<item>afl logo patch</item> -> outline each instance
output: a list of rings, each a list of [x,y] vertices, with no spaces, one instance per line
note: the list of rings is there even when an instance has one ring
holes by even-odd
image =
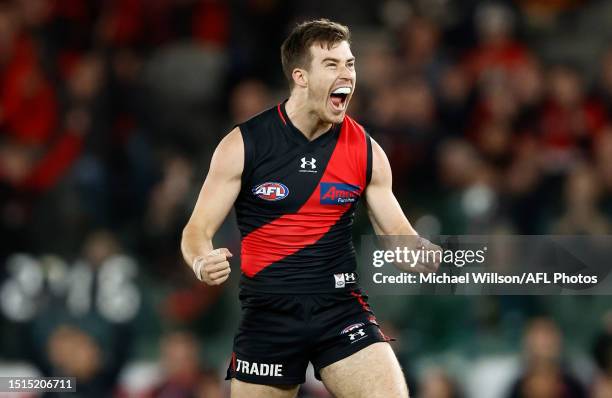
[[[252,190],[253,194],[262,199],[268,201],[276,201],[281,200],[285,198],[289,195],[289,189],[284,184],[276,182],[266,182],[256,186]]]

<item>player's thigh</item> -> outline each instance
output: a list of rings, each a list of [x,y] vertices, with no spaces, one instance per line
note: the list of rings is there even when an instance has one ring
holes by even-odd
[[[231,382],[231,398],[294,398],[297,394],[300,385],[280,385],[276,386],[270,385],[265,385],[250,383],[238,380],[234,378]]]
[[[343,359],[321,369],[320,374],[323,382],[330,392],[337,398],[408,398],[408,391],[404,376],[398,361],[389,344],[384,342],[379,342],[371,345]]]

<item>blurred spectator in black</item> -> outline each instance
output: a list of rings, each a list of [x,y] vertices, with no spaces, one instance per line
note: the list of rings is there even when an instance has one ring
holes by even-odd
[[[152,187],[143,216],[140,239],[137,243],[148,268],[148,272],[164,282],[169,291],[161,305],[161,311],[168,321],[190,322],[205,314],[207,308],[213,304],[225,287],[211,287],[203,285],[193,275],[191,268],[185,265],[180,249],[180,241],[183,228],[190,216],[193,204],[196,200],[201,183],[193,183],[202,179],[204,172],[196,172],[194,162],[184,154],[169,151],[163,158],[161,179]]]
[[[254,75],[261,77],[266,83],[285,88],[286,83],[280,66],[278,49],[288,31],[296,23],[302,21],[296,19],[296,8],[301,6],[308,7],[310,3],[294,3],[275,0],[271,1],[261,1],[235,2],[231,3],[231,12],[228,17],[231,28],[231,33],[229,46],[233,54],[232,68],[237,76]],[[284,21],[283,25],[279,26],[278,21]],[[315,7],[321,4],[315,3]],[[306,13],[302,15],[310,15]]]
[[[441,144],[437,149],[437,170],[441,188],[442,205],[441,214],[443,233],[454,234],[476,233],[490,229],[492,220],[498,206],[498,197],[495,189],[497,182],[491,168],[465,139],[450,139]]]
[[[230,116],[232,123],[236,124],[241,123],[258,114],[264,110],[272,106],[272,102],[271,95],[267,86],[261,81],[254,79],[240,81],[233,89],[230,96]]]
[[[602,58],[599,80],[597,86],[601,99],[605,106],[608,115],[612,115],[612,47],[609,47]]]
[[[471,108],[474,98],[471,85],[463,67],[458,64],[447,66],[443,71],[438,84],[437,97],[438,95],[438,119],[446,135],[455,136],[462,136],[465,131],[470,113]]]
[[[433,93],[427,82],[416,74],[412,77],[396,83],[391,93],[395,104],[393,117],[391,123],[376,130],[378,133],[387,135],[386,139],[393,144],[386,147],[388,157],[394,171],[394,189],[400,196],[404,196],[409,191],[414,191],[415,187],[419,187],[419,190],[425,191],[434,177],[435,169],[435,161],[434,150],[441,137],[440,132],[435,122],[436,114],[435,102]]]
[[[186,156],[176,153],[168,153],[162,164],[162,172],[161,179],[153,187],[149,195],[144,214],[142,229],[143,235],[141,241],[143,246],[142,250],[150,270],[165,279],[170,274],[175,274],[182,263],[182,257],[180,253],[180,237],[184,226],[190,214],[192,204],[197,196],[193,182],[195,178],[193,164]]]
[[[100,230],[88,235],[84,245],[82,255],[71,268],[63,271],[56,267],[48,271],[47,289],[32,299],[38,304],[38,311],[27,330],[29,344],[26,349],[30,352],[34,362],[45,376],[77,376],[78,397],[106,397],[111,395],[115,388],[119,373],[129,356],[133,340],[135,323],[142,306],[142,294],[137,284],[137,266],[133,259],[123,254],[116,239],[110,232]]]
[[[419,16],[413,16],[406,23],[401,35],[402,54],[400,60],[398,72],[404,75],[417,75],[422,76],[430,87],[436,89],[444,69],[449,62],[447,58],[439,44],[441,34],[439,26],[431,19]]]
[[[509,124],[491,122],[481,126],[478,131],[475,144],[480,153],[489,164],[497,169],[496,171],[501,171],[507,167],[511,161],[513,156],[512,137],[513,133]]]
[[[595,141],[593,146],[595,166],[599,176],[602,190],[602,209],[608,220],[612,220],[612,162],[609,160],[612,159],[612,125],[607,125],[602,131]]]
[[[562,359],[563,351],[563,338],[561,332],[552,320],[545,318],[536,318],[531,320],[524,331],[523,342],[524,367],[522,373],[511,388],[508,396],[514,398],[578,398],[587,396],[583,386],[568,370],[563,363]]]
[[[545,81],[540,63],[536,58],[519,66],[516,73],[510,77],[510,88],[514,99],[517,103],[518,109],[515,122],[513,126],[517,134],[524,135],[535,135],[538,131],[538,118],[543,109],[546,91]]]
[[[612,396],[612,312],[608,312],[604,317],[604,330],[596,337],[592,352],[593,357],[597,366],[596,372],[591,389],[591,394],[592,398],[604,398]]]
[[[47,340],[47,356],[51,372],[46,376],[55,376],[76,377],[76,397],[105,397],[112,394],[117,377],[113,374],[106,374],[104,367],[110,365],[105,362],[102,343],[89,333],[69,325],[59,325],[53,331]],[[75,393],[63,393],[53,394],[49,393],[44,396],[75,396]]]
[[[170,333],[164,336],[161,343],[161,365],[164,379],[153,390],[148,397],[153,398],[217,398],[222,396],[222,387],[219,376],[213,372],[204,371],[200,359],[200,346],[194,335],[187,332],[178,331]]]
[[[601,194],[601,183],[599,177],[595,169],[588,164],[581,164],[570,171],[565,187],[565,209],[563,215],[557,221],[553,227],[553,232],[560,234],[583,234],[604,235],[609,234],[612,229],[610,222],[603,213],[599,210],[599,206]]]
[[[463,395],[457,383],[448,373],[441,369],[431,368],[425,371],[420,380],[419,385],[419,398],[461,398]]]
[[[546,192],[543,185],[543,169],[538,144],[535,138],[528,136],[524,136],[514,142],[513,158],[508,166],[502,173],[500,178],[504,182],[501,187],[503,206],[502,215],[518,234],[536,234],[546,232],[549,225],[549,207],[550,201],[541,199],[558,197],[555,192]]]

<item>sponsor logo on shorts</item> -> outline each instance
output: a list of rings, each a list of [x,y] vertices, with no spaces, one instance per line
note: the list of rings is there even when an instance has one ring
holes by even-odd
[[[347,335],[351,344],[352,344],[368,336],[364,329],[364,323],[357,323],[349,326],[343,329],[340,333],[340,335]]]
[[[362,328],[355,330],[355,333],[349,333],[348,335],[351,342],[352,343],[353,343],[367,336],[367,335]]]
[[[246,360],[237,359],[236,362],[237,362],[236,371],[244,374],[262,376],[282,377],[283,365],[279,364],[261,363],[245,361]]]
[[[353,272],[349,273],[342,273],[334,274],[335,286],[335,288],[342,288],[346,286],[348,284],[353,284],[357,282],[357,278],[356,273]]]
[[[356,202],[359,196],[360,187],[354,185],[342,183],[328,182],[320,182],[320,204],[339,205],[349,204]]]
[[[281,200],[285,198],[289,195],[289,189],[284,184],[277,182],[266,182],[256,186],[252,190],[253,194],[262,199],[268,201],[276,201]]]

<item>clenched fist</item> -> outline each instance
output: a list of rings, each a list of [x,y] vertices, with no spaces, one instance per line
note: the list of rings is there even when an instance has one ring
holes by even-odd
[[[213,250],[205,256],[199,256],[194,259],[192,266],[196,276],[199,280],[204,282],[208,285],[220,285],[228,279],[231,271],[229,262],[226,260],[234,255],[226,248],[222,248]]]
[[[421,255],[415,265],[414,272],[419,272],[423,273],[436,272],[438,269],[442,260],[443,254],[442,248],[426,239],[419,236],[415,242],[416,247],[412,250],[421,250]]]

